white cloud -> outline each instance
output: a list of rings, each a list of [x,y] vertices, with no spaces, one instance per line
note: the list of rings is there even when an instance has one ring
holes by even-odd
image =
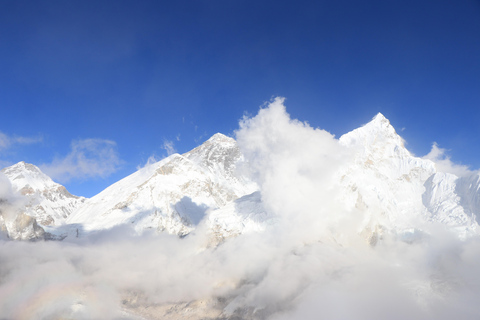
[[[434,162],[438,171],[441,172],[454,174],[459,177],[463,177],[472,174],[472,172],[467,165],[456,164],[450,160],[450,156],[446,155],[447,150],[443,148],[438,147],[438,144],[434,141],[431,151],[425,156],[422,158],[430,160]]]
[[[144,168],[148,167],[157,162],[161,160],[154,155],[151,155],[144,164],[137,165],[136,169],[139,170],[143,168]]]
[[[55,180],[62,182],[68,181],[71,179],[82,179],[100,177],[105,177],[115,172],[121,163],[116,148],[116,143],[110,140],[96,139],[84,139],[71,142],[71,150],[69,154],[64,157],[58,157],[54,159],[52,163],[40,165],[41,170]]]
[[[176,150],[174,146],[174,142],[170,140],[164,139],[164,141],[162,147],[165,151],[166,150],[168,156],[172,155],[172,154],[176,153]]]
[[[0,133],[0,150],[8,148],[10,144],[10,138],[5,134],[1,132]]]
[[[164,139],[163,143],[161,147],[163,149],[167,152],[167,156],[169,156],[177,152],[174,142],[172,140]],[[161,160],[162,157],[156,156],[158,155],[153,154],[147,159],[146,163],[138,165],[136,168],[139,170],[143,168],[147,167]],[[177,141],[180,141],[180,135],[177,135],[176,138]]]
[[[0,132],[0,151],[3,150],[7,149],[15,145],[25,145],[39,143],[43,141],[43,137],[41,135],[34,137],[25,137],[19,136],[13,135],[15,136],[10,136],[2,132]]]
[[[323,130],[313,128],[306,123],[291,119],[286,111],[283,98],[276,98],[268,107],[260,110],[257,116],[250,118],[244,118],[240,124],[240,129],[236,133],[239,145],[248,160],[251,167],[255,172],[257,181],[261,187],[262,196],[265,206],[277,214],[282,215],[288,230],[292,231],[292,226],[297,226],[305,236],[311,234],[304,229],[316,229],[317,233],[326,228],[341,215],[339,208],[330,206],[336,204],[331,199],[335,198],[336,188],[334,177],[340,165],[348,159],[349,153],[331,134]],[[303,223],[299,225],[298,216],[302,216]],[[335,217],[330,212],[336,212]],[[297,221],[291,225],[291,220]]]

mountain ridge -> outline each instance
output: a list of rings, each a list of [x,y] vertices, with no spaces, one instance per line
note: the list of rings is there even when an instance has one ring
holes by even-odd
[[[89,199],[73,196],[62,186],[54,182],[36,166],[22,162],[2,170],[10,180],[14,189],[29,200],[24,213],[33,218],[42,227],[59,237],[70,235],[80,236],[121,225],[131,225],[138,233],[151,230],[184,236],[196,229],[199,224],[204,222],[210,232],[220,238],[228,238],[246,232],[260,232],[275,221],[275,217],[264,210],[261,191],[242,168],[249,165],[234,139],[217,132],[202,144],[183,154],[174,154],[153,164],[149,164],[115,183]],[[343,135],[336,141],[351,152],[353,159],[339,170],[338,177],[341,187],[339,197],[348,210],[362,212],[364,218],[359,232],[367,234],[367,238],[378,238],[383,233],[405,233],[413,229],[428,229],[428,224],[439,223],[455,230],[463,239],[479,231],[477,220],[480,213],[480,176],[461,177],[437,172],[434,161],[416,157],[407,150],[403,139],[383,114],[378,113],[366,124]]]
[[[182,236],[190,232],[199,221],[199,215],[205,214],[206,208],[217,208],[246,194],[253,191],[254,185],[242,177],[236,176],[234,166],[236,162],[242,161],[242,157],[234,140],[221,134],[216,134],[201,145],[182,155],[174,154],[158,162],[145,167],[107,188],[87,201],[86,205],[81,208],[68,219],[69,223],[81,224],[88,230],[97,230],[125,223],[133,224],[138,232],[147,229],[152,229],[158,231],[164,231]],[[97,219],[92,215],[94,207],[99,214]],[[95,219],[104,221],[98,224],[89,222]],[[124,199],[118,202],[117,198]]]

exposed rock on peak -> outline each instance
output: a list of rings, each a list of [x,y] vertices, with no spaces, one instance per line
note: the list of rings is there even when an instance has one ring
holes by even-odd
[[[201,145],[186,153],[183,156],[204,168],[217,175],[222,176],[228,179],[235,179],[235,168],[236,162],[244,159],[235,140],[222,134],[217,133]]]

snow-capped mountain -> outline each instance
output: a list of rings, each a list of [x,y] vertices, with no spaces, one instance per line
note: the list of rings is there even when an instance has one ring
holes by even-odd
[[[71,195],[62,185],[54,182],[37,167],[31,164],[20,162],[19,163],[3,169],[1,171],[6,180],[1,182],[8,188],[7,195],[3,194],[2,202],[0,208],[0,228],[10,239],[25,240],[37,240],[51,237],[51,234],[45,232],[45,228],[58,226],[64,224],[66,219],[77,207],[83,203],[84,198]]]
[[[66,220],[69,224],[80,225],[83,230],[88,231],[105,229],[124,224],[132,224],[138,232],[147,229],[182,235],[189,233],[202,220],[209,210],[221,207],[238,198],[256,190],[256,185],[244,177],[237,170],[238,165],[243,161],[243,157],[234,139],[225,136],[221,134],[216,134],[200,146],[182,155],[174,154],[156,163],[148,165],[138,171],[114,184],[90,199]]]
[[[464,183],[464,178],[460,178],[452,174],[437,172],[434,162],[413,156],[405,147],[403,140],[382,114],[378,114],[367,124],[340,137],[340,143],[354,151],[354,161],[341,170],[341,183],[344,188],[343,199],[350,207],[364,212],[365,216],[363,228],[372,237],[371,241],[375,241],[381,233],[387,231],[401,234],[410,233],[414,230],[422,230],[429,227],[425,224],[439,223],[456,229],[462,238],[477,232],[477,225],[474,214],[480,214],[480,208],[478,204],[478,176],[472,179],[477,180],[477,189],[470,187],[470,183]],[[465,187],[456,187],[457,183]]]
[[[22,162],[2,170],[11,182],[13,189],[27,199],[24,212],[26,221],[31,235],[35,223],[59,235],[69,232],[76,235],[107,229],[122,225],[131,225],[139,232],[149,229],[184,236],[196,228],[200,222],[204,221],[208,231],[218,241],[247,232],[260,232],[270,225],[275,224],[276,217],[265,210],[258,186],[247,177],[248,165],[235,140],[220,134],[216,134],[200,146],[182,155],[174,154],[158,162],[150,164],[107,188],[97,195],[89,199],[73,196],[62,186],[54,182],[33,165]],[[439,224],[457,232],[460,237],[464,238],[479,232],[477,218],[480,214],[480,177],[476,173],[466,177],[458,177],[450,173],[438,172],[433,161],[413,156],[405,147],[403,140],[383,115],[379,113],[367,124],[340,137],[337,142],[352,153],[352,157],[340,169],[337,176],[341,191],[338,197],[348,212],[362,215],[363,221],[358,230],[373,244],[385,233],[393,234],[410,241],[413,235],[428,232],[429,226]]]
[[[65,187],[55,182],[34,165],[26,163],[22,161],[16,164],[1,170],[10,180],[13,190],[26,197],[25,214],[34,218],[40,225],[44,226],[59,225],[64,223],[66,218],[80,205],[82,204],[85,198],[72,195],[67,191]]]

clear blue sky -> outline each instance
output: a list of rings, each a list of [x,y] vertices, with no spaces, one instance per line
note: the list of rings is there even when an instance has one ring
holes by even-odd
[[[428,153],[433,142],[449,150],[452,160],[480,169],[480,1],[467,0],[283,1],[198,0],[184,1],[31,1],[1,0],[0,8],[0,165],[5,166],[22,160],[52,169],[55,165],[70,166],[70,172],[58,173],[59,180],[75,195],[93,196],[107,186],[133,172],[153,154],[159,159],[167,154],[164,143],[170,141],[177,152],[185,153],[218,131],[231,136],[244,112],[255,114],[260,106],[274,96],[284,96],[291,116],[339,136],[367,122],[378,112],[382,112],[406,140],[409,150],[420,156]],[[107,168],[101,166],[92,172],[79,166],[89,159],[106,159]]]

